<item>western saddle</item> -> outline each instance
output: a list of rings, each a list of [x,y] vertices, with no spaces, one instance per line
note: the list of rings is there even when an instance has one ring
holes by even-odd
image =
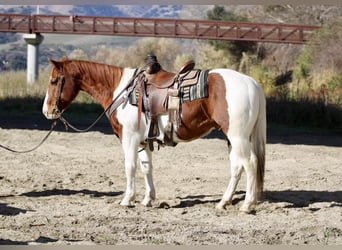
[[[177,128],[180,124],[180,115],[181,111],[180,98],[180,86],[187,84],[189,85],[197,83],[199,76],[199,70],[193,70],[195,65],[193,60],[186,62],[176,74],[164,71],[153,54],[147,57],[147,63],[141,76],[137,78],[138,80],[137,84],[138,98],[137,102],[139,119],[140,120],[142,112],[144,113],[148,122],[147,129],[145,133],[145,137],[149,145],[151,151],[154,151],[153,142],[158,141],[158,146],[163,145],[176,146],[176,144],[173,140],[174,124]],[[164,140],[162,143],[157,139],[160,134],[158,123],[158,116],[168,114],[168,122],[164,136]]]

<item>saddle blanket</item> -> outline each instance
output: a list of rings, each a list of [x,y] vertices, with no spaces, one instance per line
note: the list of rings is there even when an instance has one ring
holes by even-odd
[[[199,70],[199,75],[200,73],[198,80],[195,84],[189,85],[185,83],[185,84],[180,83],[180,98],[182,103],[194,101],[194,100],[208,97],[208,71],[210,70]],[[183,88],[182,84],[183,85],[185,86]]]

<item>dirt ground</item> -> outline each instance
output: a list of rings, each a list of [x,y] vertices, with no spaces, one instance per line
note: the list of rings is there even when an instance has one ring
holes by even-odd
[[[157,198],[152,207],[147,208],[140,205],[144,192],[143,176],[138,168],[137,175],[137,203],[133,208],[122,207],[118,204],[122,198],[126,183],[123,162],[124,158],[119,141],[113,134],[94,131],[80,134],[68,132],[56,131],[49,138],[37,151],[25,154],[15,154],[0,149],[0,244],[47,244],[54,245],[77,244],[169,244],[173,245],[232,244],[294,244],[331,245],[342,244],[342,181],[341,174],[342,152],[342,137],[336,136],[291,135],[268,136],[264,199],[258,206],[254,215],[241,215],[238,210],[242,204],[245,188],[245,174],[241,180],[232,204],[224,211],[216,211],[215,207],[226,188],[230,174],[226,142],[217,135],[181,144],[174,148],[163,148],[159,151],[154,152],[154,176]],[[0,144],[11,146],[17,149],[27,149],[37,144],[48,131],[33,129],[15,129],[1,128],[0,133]]]

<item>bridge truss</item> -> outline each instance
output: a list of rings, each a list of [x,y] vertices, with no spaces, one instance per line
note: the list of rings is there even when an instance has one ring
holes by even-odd
[[[0,14],[0,32],[37,33],[72,34],[101,35],[152,37],[186,38],[197,39],[228,40],[253,41],[260,42],[286,43],[303,44],[308,42],[311,33],[321,26],[282,24],[258,23],[203,20],[152,18],[115,17],[93,16],[78,16],[56,15],[36,15],[14,14]]]

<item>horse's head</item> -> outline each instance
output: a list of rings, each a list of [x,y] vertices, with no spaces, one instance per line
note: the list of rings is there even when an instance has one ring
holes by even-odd
[[[67,66],[72,62],[65,59],[58,61],[53,60],[49,59],[52,66],[47,90],[42,110],[47,119],[55,119],[59,118],[63,111],[68,107],[78,94],[79,90],[76,83],[74,78],[71,73],[71,71]]]

